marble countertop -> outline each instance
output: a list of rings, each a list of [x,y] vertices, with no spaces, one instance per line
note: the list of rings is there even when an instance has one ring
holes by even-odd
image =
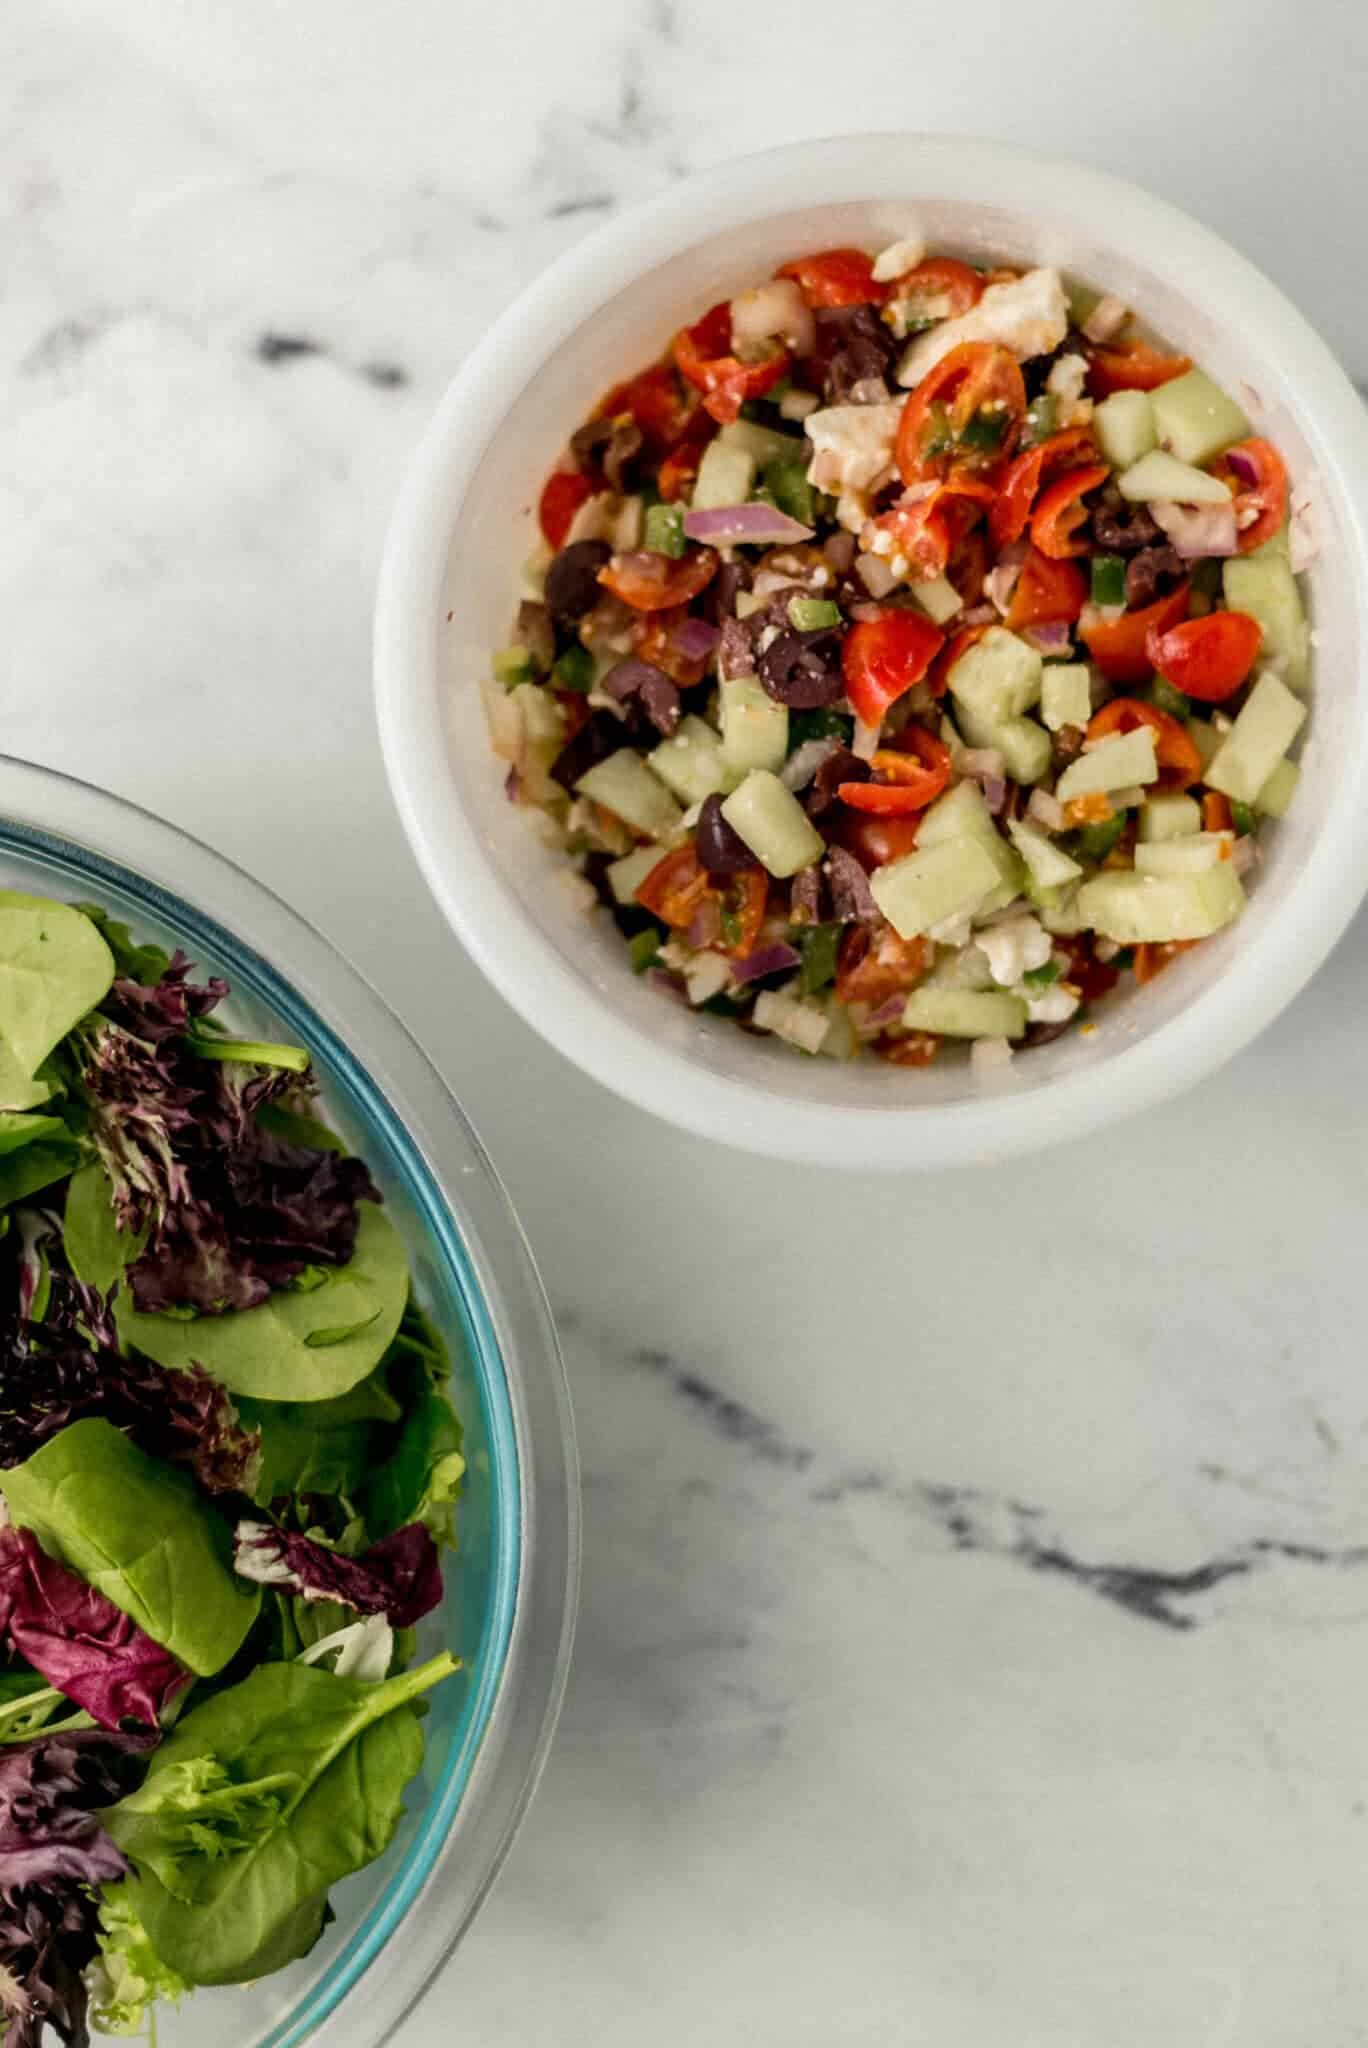
[[[1368,177],[1368,19],[1325,0],[1153,1],[1137,14],[1060,0],[974,11],[792,1],[781,16],[700,0],[480,9],[425,0],[209,1],[11,0],[0,15],[0,637],[5,746],[103,783],[194,829],[286,893],[360,962],[430,1047],[474,1116],[529,1227],[565,1337],[584,1454],[586,1560],[579,1651],[552,1765],[501,1883],[404,2046],[640,2048],[818,2048],[857,2040],[993,2048],[1361,2048],[1368,2022],[1368,1384],[1358,1327],[1364,1155],[1353,1106],[1368,1073],[1364,923],[1273,1032],[1194,1095],[1095,1141],[980,1176],[868,1180],[779,1167],[709,1149],[613,1101],[537,1041],[482,983],[430,906],[390,808],[372,732],[367,614],[383,523],[407,456],[455,361],[523,281],[607,211],[732,151],[845,127],[935,125],[1048,144],[1140,177],[1226,233],[1292,291],[1359,377],[1368,376],[1358,210]]]

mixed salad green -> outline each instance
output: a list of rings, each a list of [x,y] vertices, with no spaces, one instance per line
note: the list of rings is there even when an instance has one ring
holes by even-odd
[[[234,1037],[219,1015],[227,984],[192,982],[187,959],[141,943],[100,909],[0,891],[0,1308],[7,1354],[0,1409],[0,2006],[6,2048],[36,2048],[47,2026],[70,2048],[87,2042],[89,2022],[118,2035],[141,2031],[153,2001],[257,1978],[309,1953],[329,1917],[329,1888],[386,1849],[423,1756],[424,1695],[458,1667],[448,1652],[417,1661],[415,1625],[438,1605],[464,1462],[442,1343],[413,1295],[408,1258],[368,1171],[323,1119],[306,1051]]]
[[[875,255],[848,247],[801,257],[677,333],[665,358],[611,389],[575,434],[539,499],[544,548],[485,694],[511,799],[538,808],[569,855],[576,900],[617,919],[632,967],[670,996],[815,1053],[925,1065],[951,1040],[970,1040],[984,1066],[1064,1033],[1128,972],[1141,982],[1241,915],[1261,818],[1282,816],[1294,794],[1311,644],[1297,579],[1310,554],[1309,508],[1293,497],[1281,455],[1206,372],[1136,331],[1130,308],[1046,268],[976,267],[908,237]]]

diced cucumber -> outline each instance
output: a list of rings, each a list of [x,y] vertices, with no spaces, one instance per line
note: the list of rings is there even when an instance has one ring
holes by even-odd
[[[1129,732],[1108,737],[1092,750],[1080,755],[1064,769],[1056,785],[1056,796],[1061,803],[1089,794],[1146,785],[1157,781],[1158,771],[1153,730],[1146,725]]]
[[[1309,659],[1309,634],[1300,592],[1286,555],[1261,553],[1231,558],[1224,563],[1223,584],[1226,606],[1253,616],[1263,629],[1261,660],[1276,669],[1290,688],[1300,691],[1306,687]]]
[[[625,856],[611,863],[605,872],[616,903],[628,905],[634,902],[637,890],[653,870],[665,856],[657,842],[635,848]]]
[[[968,780],[958,783],[925,812],[918,834],[918,848],[930,847],[961,836],[975,838],[996,865],[999,884],[978,907],[975,914],[986,915],[1010,904],[1021,893],[1026,873],[1020,857],[1000,836],[978,785]]]
[[[1255,799],[1255,808],[1264,814],[1278,818],[1285,815],[1295,793],[1300,776],[1300,769],[1296,763],[1285,758],[1275,766]]]
[[[768,770],[752,770],[721,806],[723,816],[765,869],[776,878],[785,878],[812,864],[824,852],[824,842],[794,795]]]
[[[626,746],[591,768],[575,783],[576,792],[601,804],[633,828],[656,840],[668,838],[678,827],[682,813],[662,783],[651,772],[641,754]]]
[[[1109,396],[1096,405],[1093,415],[1093,426],[1100,451],[1105,460],[1117,469],[1127,469],[1157,446],[1157,431],[1149,394],[1143,391],[1122,390]]]
[[[1223,481],[1161,449],[1154,449],[1120,474],[1116,480],[1121,496],[1130,502],[1174,501],[1184,504],[1221,504],[1230,502],[1230,492]]]
[[[1124,606],[1126,601],[1126,585],[1127,565],[1124,556],[1113,554],[1094,554],[1091,560],[1090,571],[1090,595],[1092,603],[1101,606]]]
[[[1040,653],[1007,629],[994,626],[960,656],[949,673],[949,686],[956,701],[982,720],[997,724],[1026,712],[1039,698],[1044,664]]]
[[[1166,841],[1138,843],[1136,847],[1134,865],[1137,873],[1164,876],[1204,873],[1229,857],[1235,834],[1228,832],[1200,832],[1196,834]]]
[[[1052,936],[1072,936],[1088,929],[1088,921],[1079,908],[1079,889],[1075,887],[1061,887],[1036,894],[1033,899],[1039,921]]]
[[[722,427],[711,445],[748,455],[757,470],[773,462],[797,461],[806,463],[811,453],[809,444],[800,436],[782,433],[743,419],[739,419]]]
[[[980,718],[966,706],[959,705],[958,720],[962,735],[971,747],[1001,751],[1007,775],[1019,783],[1030,784],[1040,780],[1048,770],[1053,755],[1049,736],[1035,720],[1025,717],[1010,718],[996,723]]]
[[[1079,888],[1078,908],[1087,925],[1119,944],[1161,943],[1205,938],[1237,918],[1247,901],[1233,861],[1224,861],[1201,875],[1161,877],[1113,869],[1096,876]]]
[[[1196,800],[1185,794],[1173,792],[1160,792],[1149,798],[1138,813],[1138,838],[1141,843],[1162,843],[1192,836],[1201,831],[1201,810]]]
[[[970,944],[959,948],[939,947],[937,962],[920,985],[944,989],[986,991],[996,987],[988,957],[977,945]]]
[[[1028,867],[1032,881],[1043,889],[1051,889],[1081,877],[1085,870],[1040,828],[1027,820],[1011,820],[1007,827],[1012,841]]]
[[[692,496],[693,509],[710,509],[734,506],[746,502],[755,481],[756,465],[754,457],[742,447],[724,443],[720,436],[705,447]]]
[[[684,717],[674,734],[657,746],[647,758],[648,766],[685,805],[697,803],[710,794],[731,787],[733,776],[724,755],[722,739],[706,722],[694,715]]]
[[[1160,445],[1185,463],[1204,464],[1232,443],[1250,434],[1249,422],[1230,396],[1200,369],[1194,369],[1166,383],[1149,394]]]
[[[520,684],[533,681],[536,671],[528,651],[524,646],[514,645],[496,650],[492,658],[492,669],[497,680],[510,689]]]
[[[846,1006],[829,998],[825,1005],[828,1024],[827,1033],[818,1049],[822,1056],[842,1060],[852,1059],[860,1052],[861,1046]]]
[[[1253,805],[1306,718],[1306,707],[1271,670],[1263,672],[1258,679],[1225,740],[1204,773],[1209,787]]]
[[[1085,663],[1050,663],[1043,669],[1041,695],[1042,716],[1045,726],[1056,733],[1067,726],[1086,727],[1092,714],[1090,671]]]
[[[524,734],[529,743],[563,741],[566,714],[551,692],[534,684],[523,684],[511,691],[511,701],[517,708],[522,721]]]
[[[945,1036],[969,1038],[1020,1038],[1025,1032],[1028,1012],[1024,1000],[1008,993],[920,987],[910,994],[902,1016],[905,1027]]]
[[[962,609],[963,600],[944,574],[937,577],[916,582],[910,586],[912,596],[922,610],[938,625],[944,625]]]
[[[824,1007],[816,1002],[800,1000],[784,990],[764,991],[757,997],[752,1013],[752,1020],[758,1028],[772,1033],[806,1053],[814,1055],[822,1051],[831,1023]]]
[[[728,768],[739,776],[753,769],[778,770],[787,756],[789,745],[789,714],[786,707],[773,701],[754,677],[723,678],[719,682],[723,752]]]
[[[951,918],[975,911],[1000,887],[999,867],[986,847],[977,839],[966,835],[920,846],[910,854],[874,870],[869,883],[876,904],[903,939],[915,938]]]
[[[1204,771],[1223,743],[1225,734],[1209,720],[1192,717],[1185,721],[1185,729],[1192,740],[1201,759]]]

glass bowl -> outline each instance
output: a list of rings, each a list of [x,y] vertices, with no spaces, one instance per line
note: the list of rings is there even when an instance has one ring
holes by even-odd
[[[565,1376],[546,1301],[518,1221],[473,1129],[422,1051],[362,976],[286,904],[218,854],[138,808],[50,770],[0,756],[0,883],[34,893],[101,903],[146,937],[183,947],[203,973],[222,972],[233,986],[229,1014],[254,1037],[290,1038],[310,1047],[330,1117],[370,1166],[409,1248],[419,1292],[448,1344],[468,1463],[444,1605],[419,1630],[422,1654],[450,1647],[463,1669],[430,1695],[425,1762],[389,1852],[331,1894],[336,1917],[309,1958],[252,1986],[196,1991],[179,2009],[157,2010],[160,2048],[278,2048],[319,2040],[331,2048],[375,2048],[389,2039],[469,1925],[505,1855],[544,1761],[568,1672],[579,1562],[577,1465]]]

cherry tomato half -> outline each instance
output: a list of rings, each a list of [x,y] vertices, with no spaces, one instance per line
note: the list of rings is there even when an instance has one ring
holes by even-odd
[[[969,626],[959,628],[950,638],[929,669],[927,677],[928,686],[936,697],[943,696],[949,685],[950,674],[960,657],[990,629],[986,621]]]
[[[613,555],[597,577],[602,585],[635,610],[649,613],[687,604],[709,584],[720,563],[715,550],[700,547],[677,560],[648,550]]]
[[[661,670],[682,688],[691,688],[701,682],[708,669],[709,655],[691,658],[680,651],[675,638],[678,629],[688,615],[686,607],[680,606],[661,611],[642,612],[632,623],[631,640],[633,653]]]
[[[867,1003],[874,1006],[911,989],[922,979],[931,964],[935,950],[929,941],[920,937],[905,941],[886,923],[872,930],[867,926],[852,925],[842,937],[834,992],[838,1001]]]
[[[592,487],[587,478],[577,471],[556,471],[548,478],[540,497],[538,509],[539,526],[550,548],[558,551],[564,544],[576,513],[592,494]]]
[[[949,750],[941,740],[922,726],[910,723],[899,737],[900,747],[877,750],[872,757],[873,781],[840,784],[838,793],[842,801],[855,810],[888,816],[906,815],[925,809],[949,784],[951,766]]]
[[[923,494],[910,493],[871,523],[873,529],[888,532],[893,542],[892,554],[902,554],[916,578],[932,578],[945,573],[951,557],[982,510],[994,501],[991,485],[957,470],[944,480],[913,488]]]
[[[909,611],[889,610],[878,619],[858,622],[850,628],[842,644],[842,666],[847,695],[863,724],[878,726],[890,706],[923,676],[943,644],[944,634],[926,618]]]
[[[1122,390],[1153,390],[1191,369],[1191,358],[1164,354],[1138,338],[1092,348],[1087,381],[1089,392],[1098,399]]]
[[[595,419],[627,413],[639,429],[649,450],[658,454],[668,450],[681,441],[698,419],[700,408],[697,400],[684,390],[672,365],[663,362],[654,364],[608,392],[595,410]]]
[[[1091,427],[1079,426],[1055,434],[1015,457],[1006,470],[988,517],[989,534],[999,550],[1017,540],[1026,529],[1032,509],[1042,488],[1063,470],[1096,452]]]
[[[868,872],[904,856],[915,848],[920,816],[884,817],[842,810],[835,813],[827,836],[854,855]]]
[[[682,376],[704,394],[703,405],[713,418],[725,424],[737,420],[743,402],[761,396],[782,378],[790,365],[787,351],[780,351],[756,363],[744,363],[731,352],[731,321],[729,301],[714,306],[700,322],[679,332],[672,345],[673,359]]]
[[[1189,586],[1185,583],[1167,596],[1142,610],[1126,613],[1114,620],[1099,619],[1081,626],[1080,631],[1093,659],[1106,679],[1114,683],[1129,684],[1146,682],[1152,669],[1146,649],[1150,630],[1165,632],[1186,616]]]
[[[910,486],[932,475],[945,474],[952,462],[987,466],[996,461],[1015,422],[1024,414],[1026,403],[1024,383],[1019,365],[1007,349],[985,342],[967,342],[951,348],[929,371],[904,402],[895,443],[895,460],[902,480]],[[960,443],[966,428],[980,413],[995,422],[1002,419],[1002,431],[988,447],[967,451]]]
[[[689,842],[666,854],[647,874],[636,891],[636,902],[674,929],[686,929],[713,890],[710,880],[700,861],[693,843]]]
[[[780,266],[774,275],[797,281],[809,307],[825,309],[882,302],[887,294],[887,287],[875,281],[872,274],[872,260],[863,250],[851,247],[842,247],[809,255]]]
[[[1236,611],[1220,610],[1180,623],[1165,632],[1153,630],[1147,635],[1146,652],[1154,668],[1181,693],[1203,702],[1222,703],[1246,680],[1263,639],[1262,627],[1249,615]]]
[[[889,296],[899,302],[910,300],[937,302],[940,317],[939,302],[945,301],[944,317],[958,317],[972,308],[983,295],[985,279],[969,265],[952,258],[930,258],[898,278],[890,289]]]
[[[1201,942],[1194,939],[1163,942],[1141,942],[1134,947],[1132,964],[1136,983],[1142,985],[1151,981],[1180,955]]]
[[[1043,554],[1057,561],[1087,553],[1087,539],[1083,529],[1089,517],[1089,509],[1083,501],[1085,494],[1105,481],[1110,472],[1106,464],[1097,464],[1071,471],[1060,477],[1043,492],[1031,516],[1030,529],[1033,545]]]
[[[1274,445],[1257,436],[1233,445],[1211,466],[1214,473],[1222,476],[1232,489],[1236,511],[1237,543],[1240,553],[1248,553],[1272,539],[1282,527],[1287,511],[1289,481],[1286,466]],[[1248,470],[1254,470],[1254,482],[1250,481]]]
[[[1081,569],[1072,560],[1052,559],[1033,546],[1029,550],[1023,563],[1004,622],[1009,631],[1016,632],[1028,625],[1061,622],[1070,623],[1079,618],[1087,597],[1087,582]]]
[[[1160,768],[1160,785],[1169,790],[1184,790],[1201,778],[1202,760],[1194,741],[1180,722],[1157,707],[1133,698],[1119,697],[1104,705],[1089,722],[1087,736],[1090,741],[1148,726],[1154,734],[1156,758]]]

